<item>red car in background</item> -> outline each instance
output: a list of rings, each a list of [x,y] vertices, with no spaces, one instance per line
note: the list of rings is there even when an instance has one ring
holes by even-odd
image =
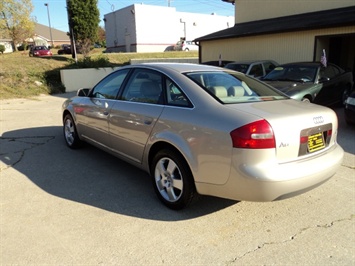
[[[45,46],[32,46],[29,52],[29,56],[44,57],[52,56],[52,52]]]

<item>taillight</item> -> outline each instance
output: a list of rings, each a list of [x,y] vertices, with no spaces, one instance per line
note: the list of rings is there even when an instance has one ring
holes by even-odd
[[[328,129],[330,130],[327,130],[327,137],[331,137],[332,133],[332,129]]]
[[[269,123],[265,120],[261,120],[248,124],[234,130],[230,133],[232,140],[234,149],[235,148],[259,149],[275,148],[275,140],[273,130]]]

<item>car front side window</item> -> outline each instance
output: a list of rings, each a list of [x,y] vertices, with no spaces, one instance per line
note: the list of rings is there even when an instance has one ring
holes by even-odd
[[[263,76],[263,72],[262,65],[260,64],[257,64],[253,65],[250,71],[249,75],[256,77],[258,77]]]
[[[91,96],[95,98],[114,99],[116,98],[119,91],[123,82],[129,71],[128,69],[123,69],[125,70],[119,70],[109,75],[105,78],[99,83],[95,86],[91,94]]]

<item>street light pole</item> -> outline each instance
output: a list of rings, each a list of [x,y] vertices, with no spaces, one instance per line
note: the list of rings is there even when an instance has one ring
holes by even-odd
[[[49,22],[50,36],[52,45],[52,47],[54,46],[53,42],[52,33],[50,19],[49,8],[49,4],[47,3],[43,4],[47,7],[48,20]]]
[[[186,40],[186,22],[183,21],[181,17],[180,19],[180,23],[183,23],[184,25],[184,40]]]

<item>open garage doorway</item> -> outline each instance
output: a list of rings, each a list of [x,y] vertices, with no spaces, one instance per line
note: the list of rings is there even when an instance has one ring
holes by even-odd
[[[355,82],[355,34],[345,34],[343,35],[317,36],[316,35],[315,44],[314,61],[319,61],[321,57],[323,49],[326,51],[327,61],[335,64],[345,69],[351,69],[353,76]]]

